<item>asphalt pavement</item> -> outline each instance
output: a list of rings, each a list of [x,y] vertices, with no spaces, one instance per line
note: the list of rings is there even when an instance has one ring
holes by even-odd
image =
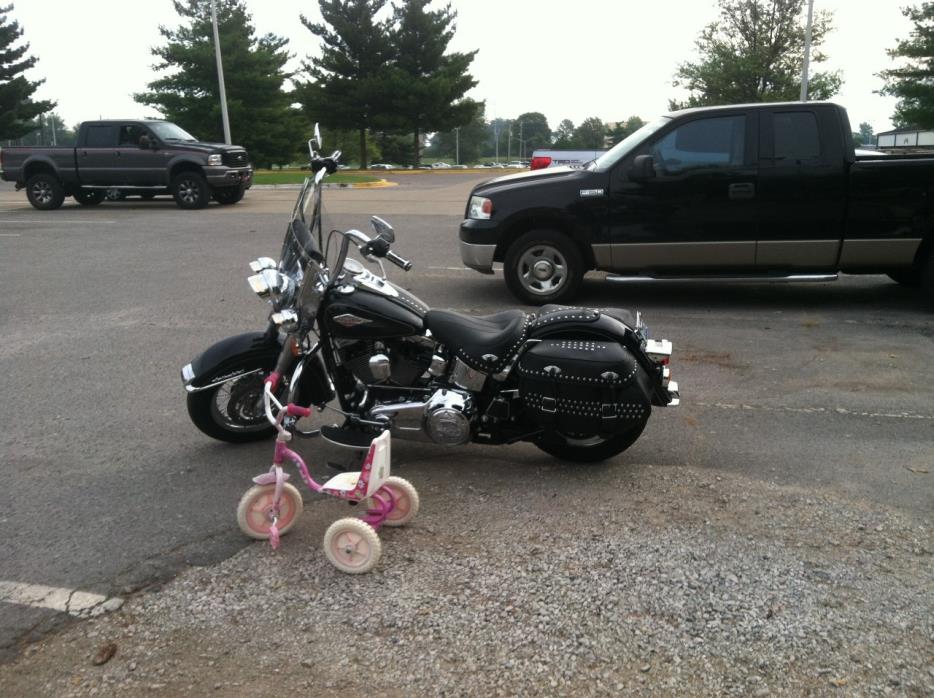
[[[207,565],[225,559],[247,544],[234,523],[234,506],[253,475],[265,469],[272,448],[269,443],[233,447],[211,441],[189,424],[178,368],[219,338],[265,326],[266,309],[245,283],[251,258],[276,255],[296,192],[282,189],[251,191],[239,205],[180,212],[170,199],[128,200],[84,209],[70,200],[57,212],[32,211],[22,194],[0,186],[0,366],[4,382],[0,412],[4,484],[0,491],[0,582],[84,591],[108,598],[162,582],[187,565]],[[732,472],[765,482],[818,488],[894,510],[928,516],[934,503],[934,317],[917,294],[881,276],[845,277],[834,283],[794,285],[701,283],[614,285],[595,273],[585,282],[578,304],[641,309],[655,336],[674,341],[673,372],[683,391],[681,408],[656,411],[638,444],[617,459],[616,468],[638,463]],[[398,252],[416,263],[409,275],[392,268],[389,275],[434,307],[481,313],[517,305],[499,276],[488,277],[460,267],[456,230],[475,174],[389,175],[400,186],[376,190],[331,189],[325,195],[329,226],[366,228],[369,214],[384,216],[396,226]],[[66,613],[0,601],[0,657],[12,657],[21,646],[73,617]],[[393,465],[444,459],[444,471],[469,483],[471,472],[457,472],[457,451],[396,441]],[[465,455],[510,461],[548,460],[528,445],[495,448],[466,447]],[[317,441],[304,445],[306,456],[336,459],[334,449]]]

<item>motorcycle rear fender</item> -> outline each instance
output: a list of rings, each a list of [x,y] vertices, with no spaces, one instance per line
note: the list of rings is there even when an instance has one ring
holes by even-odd
[[[250,332],[226,338],[211,346],[182,369],[182,380],[188,392],[196,392],[223,381],[258,370],[265,372],[272,371],[283,347],[276,333]]]

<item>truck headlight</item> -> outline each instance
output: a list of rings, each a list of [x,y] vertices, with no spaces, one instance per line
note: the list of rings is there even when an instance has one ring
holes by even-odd
[[[207,163],[210,166],[218,166],[222,164],[222,154],[213,154],[208,156]]]
[[[468,218],[472,219],[485,220],[490,219],[493,211],[493,202],[487,198],[476,196],[471,196],[468,209]]]

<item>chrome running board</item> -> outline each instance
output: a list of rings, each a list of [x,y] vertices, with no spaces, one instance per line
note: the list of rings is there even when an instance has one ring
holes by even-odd
[[[773,275],[751,276],[661,276],[635,275],[631,276],[611,274],[607,275],[606,280],[617,283],[660,282],[729,282],[762,283],[811,282],[829,282],[838,280],[838,274],[828,274]]]

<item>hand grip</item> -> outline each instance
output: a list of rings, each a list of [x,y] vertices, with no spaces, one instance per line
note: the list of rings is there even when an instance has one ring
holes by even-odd
[[[311,409],[303,407],[290,403],[289,403],[286,408],[289,416],[307,417],[311,415]]]
[[[385,258],[397,266],[405,271],[409,271],[413,266],[411,261],[406,260],[393,252],[390,251],[386,253]]]

